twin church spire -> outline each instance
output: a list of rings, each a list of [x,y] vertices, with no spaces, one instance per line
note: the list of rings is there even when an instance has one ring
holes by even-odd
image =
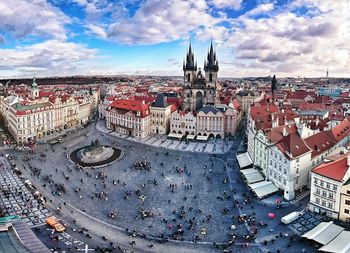
[[[209,71],[217,72],[219,71],[219,67],[218,62],[216,57],[216,53],[213,47],[213,43],[211,39],[211,44],[205,61],[204,62],[204,69],[206,72]],[[186,57],[186,60],[183,61],[183,70],[186,71],[197,71],[197,61],[195,61],[194,57],[194,53],[192,50],[191,40],[190,42],[189,47]]]

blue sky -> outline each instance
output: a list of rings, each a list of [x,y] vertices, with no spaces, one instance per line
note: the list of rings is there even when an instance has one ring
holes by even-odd
[[[198,65],[203,67],[203,62],[212,38],[216,49],[220,68],[220,77],[265,76],[275,74],[279,76],[324,76],[328,66],[331,76],[349,76],[350,63],[349,54],[350,29],[349,0],[326,1],[321,0],[93,0],[0,0],[0,77],[25,76],[75,75],[80,74],[131,74],[182,75],[182,62],[191,39]]]

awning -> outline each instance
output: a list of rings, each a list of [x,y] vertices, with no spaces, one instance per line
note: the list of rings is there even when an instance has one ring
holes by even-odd
[[[236,156],[238,163],[240,167],[240,169],[246,168],[250,166],[251,164],[252,166],[252,162],[250,157],[247,151],[246,153],[240,154]]]
[[[197,135],[197,139],[196,137],[197,140],[206,141],[208,138],[208,136]]]
[[[168,137],[172,138],[176,138],[181,139],[183,136],[183,134],[171,133],[169,133]]]
[[[334,238],[331,242],[319,249],[319,251],[329,252],[336,253],[350,253],[350,231],[342,231],[338,236]]]
[[[273,193],[278,191],[278,188],[270,181],[261,181],[261,182],[250,184],[247,185],[254,191],[254,192],[259,199],[263,198]]]
[[[187,135],[187,137],[185,138],[192,140],[195,138],[195,135]]]
[[[249,185],[250,184],[262,181],[264,180],[264,178],[257,169],[250,168],[250,169],[241,170],[241,172],[247,181]]]
[[[328,222],[322,222],[317,226],[313,229],[301,236],[310,240],[313,240],[323,245],[325,245],[329,243],[343,231],[345,229],[335,224],[334,225],[332,221]]]

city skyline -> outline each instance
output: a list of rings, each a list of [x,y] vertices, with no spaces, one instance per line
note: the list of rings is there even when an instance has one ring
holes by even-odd
[[[330,1],[312,0],[282,1],[202,0],[177,1],[137,0],[110,1],[69,0],[4,1],[0,0],[0,42],[0,78],[63,75],[118,75],[123,74],[138,75],[182,75],[182,62],[187,52],[190,39],[199,67],[203,68],[204,59],[212,37],[220,66],[220,77],[266,76],[275,74],[279,77],[292,76],[325,77],[328,69],[330,77],[347,77],[350,66],[349,52],[350,26],[348,10],[349,0]]]

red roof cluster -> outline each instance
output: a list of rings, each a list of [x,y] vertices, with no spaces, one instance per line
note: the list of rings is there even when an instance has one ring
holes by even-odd
[[[279,141],[276,145],[279,149],[285,156],[288,159],[296,158],[312,150],[307,146],[305,142],[300,136],[298,133],[292,133],[288,135],[283,137],[283,139]]]

